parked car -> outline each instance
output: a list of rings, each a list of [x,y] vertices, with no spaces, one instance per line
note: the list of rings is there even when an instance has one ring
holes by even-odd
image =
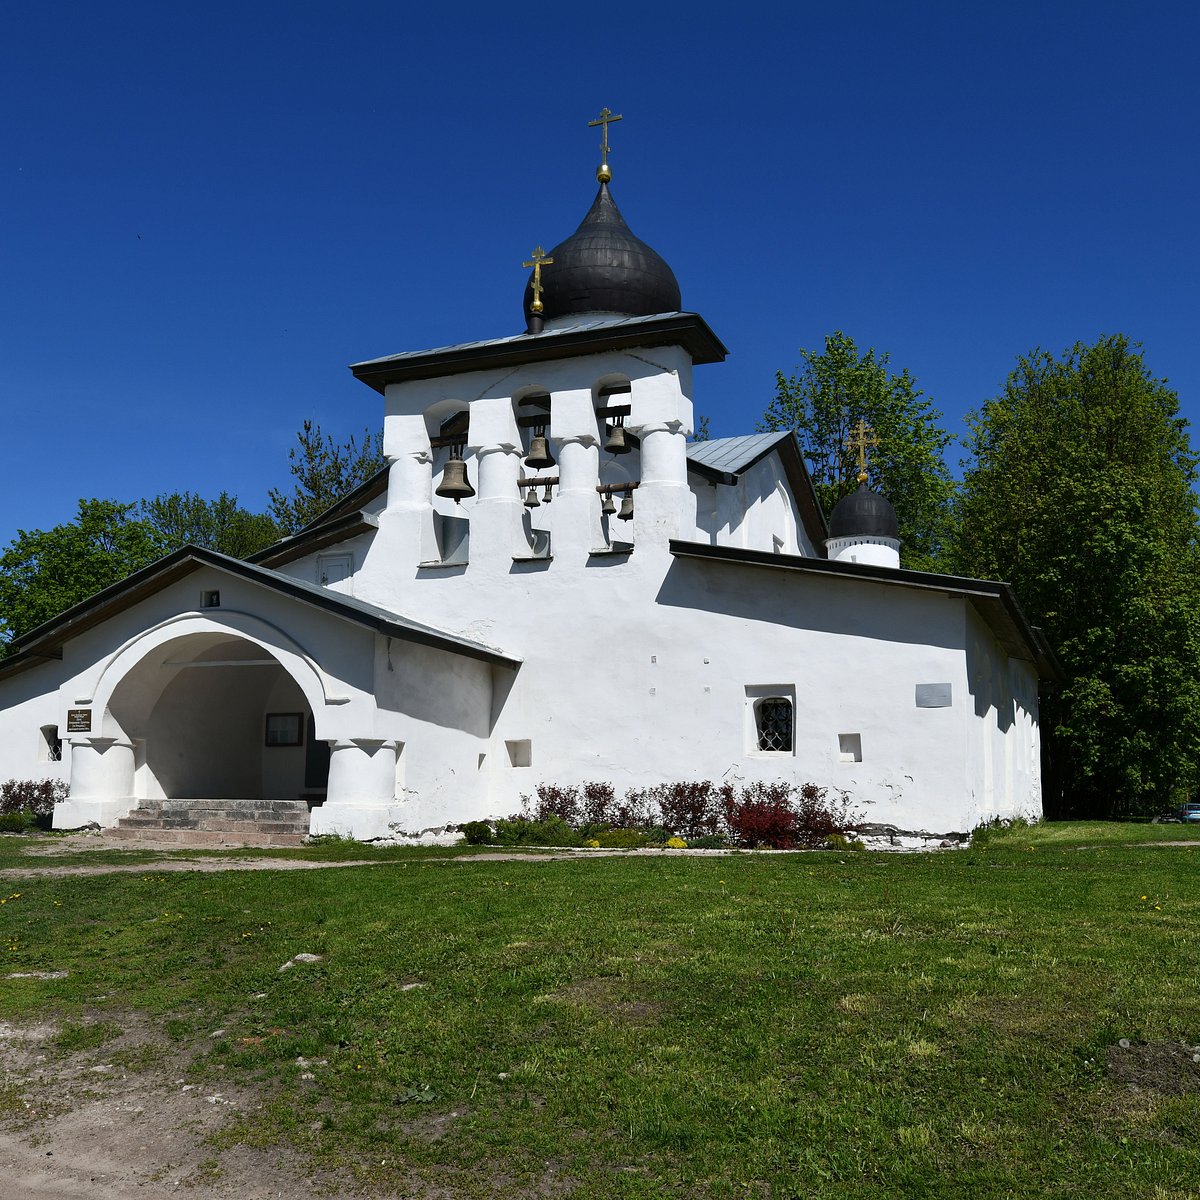
[[[1179,807],[1178,814],[1180,821],[1187,823],[1200,822],[1200,802],[1188,802],[1183,804]]]

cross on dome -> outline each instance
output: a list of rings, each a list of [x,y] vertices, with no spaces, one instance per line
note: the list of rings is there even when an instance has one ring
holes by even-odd
[[[531,255],[531,261],[523,261],[522,266],[527,269],[532,268],[534,273],[530,285],[533,295],[533,299],[530,305],[530,312],[539,313],[543,311],[543,303],[541,299],[543,288],[541,280],[541,271],[543,267],[554,263],[553,257],[548,256],[540,244]]]
[[[609,153],[608,128],[609,124],[623,119],[623,115],[614,115],[609,108],[604,107],[598,118],[588,122],[589,127],[602,126],[601,159],[601,164],[596,173],[598,181],[602,183],[610,182],[613,176],[607,162]]]
[[[867,453],[869,448],[878,447],[880,442],[873,429],[860,417],[858,421],[843,444],[846,449],[856,452],[859,471],[857,478],[857,483],[864,484],[868,481],[867,464]]]

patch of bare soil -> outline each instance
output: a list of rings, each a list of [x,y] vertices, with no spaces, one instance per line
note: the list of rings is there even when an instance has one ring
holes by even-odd
[[[1179,1095],[1200,1091],[1200,1049],[1181,1043],[1159,1041],[1155,1042],[1119,1044],[1108,1048],[1105,1072],[1111,1081],[1125,1084],[1134,1090],[1155,1092],[1162,1095]]]
[[[552,995],[552,999],[563,1000],[589,1008],[612,1019],[635,1025],[653,1024],[661,1016],[663,1008],[661,1002],[630,998],[623,994],[623,981],[617,977],[595,977],[573,981]]]
[[[262,1104],[253,1091],[236,1087],[213,1088],[187,1082],[185,1057],[173,1045],[132,1016],[121,1022],[121,1031],[91,1050],[64,1054],[55,1040],[61,1031],[47,1024],[22,1026],[0,1024],[0,1169],[3,1200],[161,1200],[184,1193],[205,1200],[247,1200],[329,1194],[338,1190],[338,1179],[312,1177],[295,1155],[284,1149],[259,1150],[240,1146],[218,1151],[205,1141],[233,1115],[251,1112]]]

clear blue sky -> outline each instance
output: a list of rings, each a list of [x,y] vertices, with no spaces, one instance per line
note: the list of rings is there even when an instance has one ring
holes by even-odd
[[[140,498],[174,490],[236,493],[246,507],[264,508],[268,486],[287,483],[286,453],[305,417],[340,437],[381,424],[382,400],[345,370],[354,360],[521,331],[522,258],[569,235],[592,202],[598,137],[586,124],[605,104],[626,118],[612,129],[614,194],[632,228],[674,266],[687,308],[701,313],[732,351],[728,362],[697,371],[695,400],[717,436],[750,431],[772,395],[774,374],[838,328],[911,370],[957,434],[963,414],[997,391],[1018,354],[1122,331],[1143,343],[1150,368],[1178,389],[1188,419],[1200,416],[1199,10],[1188,3],[884,3],[523,5],[271,2],[39,3],[7,6],[0,29],[0,541],[71,518],[78,497]]]

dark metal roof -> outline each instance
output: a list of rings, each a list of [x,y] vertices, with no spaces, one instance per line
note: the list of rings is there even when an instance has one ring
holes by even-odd
[[[574,321],[538,334],[527,333],[422,351],[412,351],[354,364],[350,368],[355,376],[382,394],[388,384],[464,373],[482,369],[493,369],[629,348],[679,345],[699,364],[723,361],[729,352],[699,315],[692,313],[666,312],[642,317],[602,316]]]
[[[599,312],[645,315],[675,312],[681,308],[681,293],[674,273],[658,253],[632,233],[611,196],[607,184],[602,182],[593,204],[574,234],[553,248],[541,272],[543,317],[547,322],[568,315]],[[533,297],[532,272],[524,294],[524,313],[528,318]]]
[[[894,508],[886,498],[869,489],[863,482],[857,490],[842,497],[834,507],[829,519],[829,538],[860,537],[880,537],[897,539],[899,535],[898,519]]]
[[[248,556],[246,561],[271,567],[276,567],[335,543],[378,529],[377,518],[363,510],[365,506],[386,493],[390,464],[386,464],[371,477],[356,487],[296,532]]]
[[[756,463],[780,443],[794,435],[787,430],[707,440],[687,444],[687,455],[689,462],[696,465],[707,466],[724,473],[735,475],[747,469]]]
[[[85,600],[12,642],[13,654],[0,662],[0,678],[60,656],[63,643],[202,567],[214,567],[386,636],[451,652],[494,665],[517,668],[521,661],[497,650],[461,636],[429,627],[390,611],[321,586],[290,578],[277,572],[204,548],[188,545]]]
[[[671,539],[670,550],[673,556],[844,579],[963,597],[972,604],[1010,656],[1034,663],[1043,679],[1061,681],[1064,674],[1055,654],[1041,631],[1029,624],[1010,584],[865,564],[813,558]]]
[[[325,514],[299,531],[248,556],[246,562],[274,568],[330,546],[347,541],[364,533],[373,532],[378,529],[378,519],[371,514],[357,510],[337,517]]]

